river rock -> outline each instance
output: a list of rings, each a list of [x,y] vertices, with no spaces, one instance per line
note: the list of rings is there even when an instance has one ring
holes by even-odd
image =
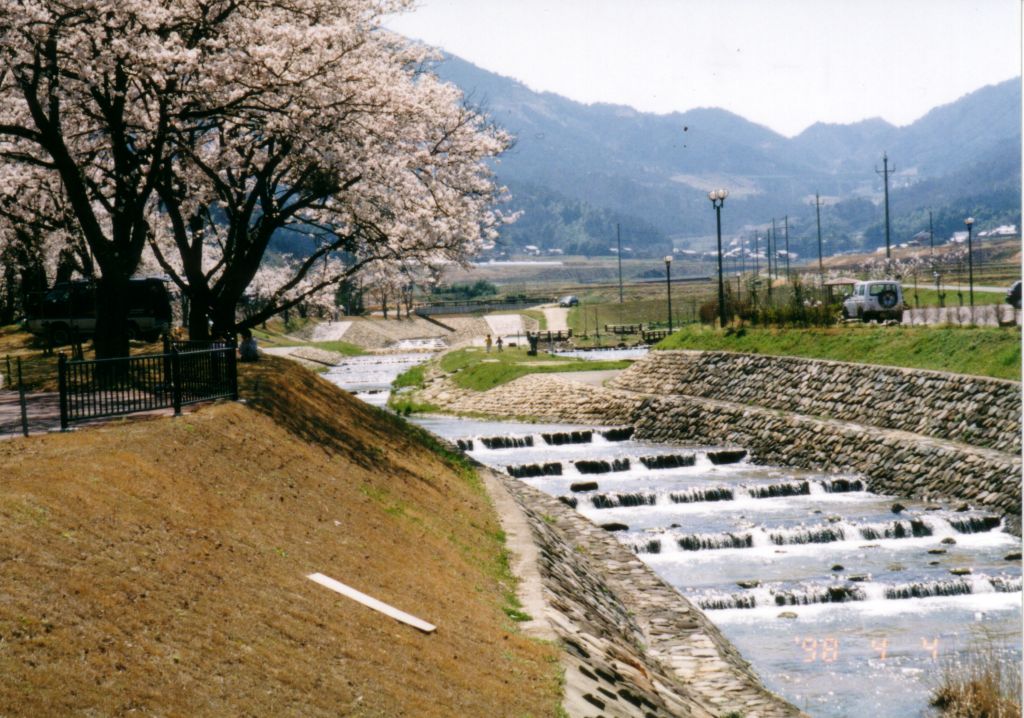
[[[598,483],[593,481],[586,481],[584,482],[575,482],[570,485],[570,491],[577,492],[594,491],[598,490]]]
[[[627,531],[629,530],[629,526],[625,524],[616,522],[610,522],[599,525],[601,528],[605,530],[610,532]]]
[[[794,612],[790,611],[785,611],[778,614],[777,618],[788,619],[797,619],[798,615]]]
[[[928,554],[935,555],[942,555],[947,553],[946,549],[936,548],[938,549],[930,549],[928,550]]]
[[[951,537],[947,537],[942,539],[940,543],[947,545],[954,545],[957,543],[955,539]]]
[[[954,567],[949,570],[951,574],[958,576],[968,575],[972,573],[972,569],[969,567]]]
[[[835,572],[839,572],[845,570],[843,565],[839,564],[834,564],[836,565],[832,565],[831,570]]]
[[[898,502],[897,502],[892,505],[891,510],[892,512],[897,514],[900,513],[906,509],[906,506]]]
[[[760,580],[754,579],[750,579],[746,580],[737,581],[737,585],[742,588],[747,589],[751,589],[759,587],[761,584]]]
[[[1022,559],[1022,552],[1013,552],[1004,556],[1004,560],[1009,561],[1018,561]]]

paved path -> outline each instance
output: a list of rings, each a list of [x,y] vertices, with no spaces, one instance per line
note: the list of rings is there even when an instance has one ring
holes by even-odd
[[[352,321],[328,321],[316,325],[313,330],[309,341],[316,342],[341,340],[352,325]]]
[[[567,331],[568,327],[567,320],[568,308],[552,305],[542,307],[547,323],[547,330],[552,331]]]
[[[522,316],[518,314],[489,314],[484,317],[491,330],[492,337],[506,337],[526,334],[523,324]]]

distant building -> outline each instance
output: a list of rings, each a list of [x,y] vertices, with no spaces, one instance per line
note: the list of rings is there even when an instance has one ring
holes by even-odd
[[[978,238],[999,237],[1012,237],[1018,235],[1017,226],[1012,224],[1010,225],[1002,225],[993,229],[978,233]]]

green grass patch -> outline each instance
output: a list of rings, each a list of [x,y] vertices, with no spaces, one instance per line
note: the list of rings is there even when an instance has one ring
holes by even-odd
[[[368,354],[365,350],[354,344],[339,340],[333,341],[311,342],[306,345],[313,347],[342,354],[348,356],[358,356]]]
[[[933,326],[923,327],[897,326],[843,326],[807,329],[746,327],[726,332],[699,325],[687,325],[657,345],[657,349],[719,350],[772,355],[782,355],[943,371],[1021,381],[1021,332],[1019,328]]]
[[[392,388],[397,389],[407,387],[422,388],[425,383],[425,369],[423,365],[417,365],[398,375],[392,383]]]
[[[935,307],[944,306],[949,307],[960,306],[960,299],[955,289],[944,290],[944,302],[940,304],[939,293],[933,288],[928,288],[923,285],[918,287],[916,301],[913,285],[904,282],[903,286],[904,298],[905,303],[912,308],[923,307]],[[983,292],[975,290],[974,294],[975,306],[1005,303],[1006,296],[1005,292]],[[965,284],[962,290],[963,300],[963,306],[969,306],[969,295],[968,288]]]
[[[477,348],[464,349],[446,354],[441,361],[442,370],[453,374],[453,381],[461,388],[479,391],[485,391],[528,374],[617,369],[629,367],[630,361],[589,361],[549,355],[528,356],[525,348],[516,347],[501,352],[493,351],[489,353]]]

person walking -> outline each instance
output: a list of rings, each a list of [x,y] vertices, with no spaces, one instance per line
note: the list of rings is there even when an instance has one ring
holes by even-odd
[[[501,336],[498,336],[497,339],[496,344],[498,353],[503,351],[503,340]]]
[[[490,353],[492,345],[492,339],[490,334],[487,334],[485,339],[486,353]]]

